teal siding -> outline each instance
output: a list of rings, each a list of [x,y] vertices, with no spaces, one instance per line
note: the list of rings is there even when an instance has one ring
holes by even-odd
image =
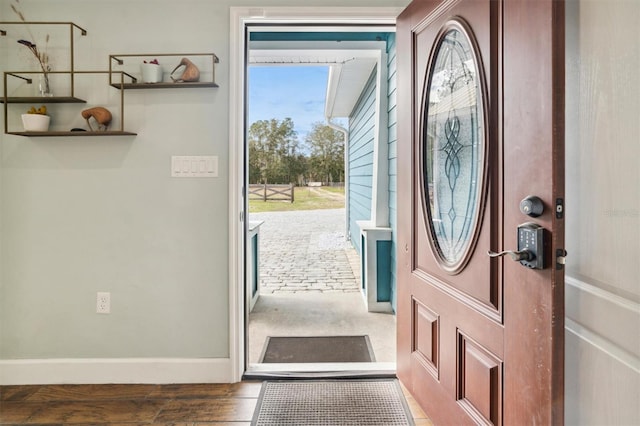
[[[391,241],[377,241],[376,245],[377,267],[376,273],[377,285],[377,302],[389,302],[391,299],[391,288],[390,283],[392,264],[391,254],[392,246]]]
[[[396,92],[396,36],[394,32],[388,36],[387,43],[388,85],[388,120],[389,132],[388,136],[389,180],[389,214],[390,226],[392,230],[392,237],[390,251],[390,299],[395,312],[397,305],[397,275],[396,270],[397,260],[396,256],[397,248],[397,184],[397,127]]]
[[[361,235],[360,239],[361,254],[360,258],[361,274],[361,290],[362,290],[366,289],[367,283],[366,278],[367,276],[365,268],[366,250],[366,242],[364,236]]]
[[[252,266],[254,273],[252,277],[252,292],[251,296],[254,297],[258,293],[259,285],[259,235],[257,234],[252,237],[251,241],[252,259]]]
[[[373,158],[375,119],[376,76],[374,71],[369,80],[349,119],[349,194],[349,229],[352,243],[361,254],[361,241],[358,227],[355,221],[371,219],[372,182],[373,176]]]

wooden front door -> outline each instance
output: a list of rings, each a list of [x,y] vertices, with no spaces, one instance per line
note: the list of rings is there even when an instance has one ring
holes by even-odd
[[[471,424],[542,425],[563,423],[564,299],[563,267],[564,257],[564,6],[562,0],[414,0],[399,17],[397,29],[398,58],[397,91],[398,107],[398,376],[436,424]],[[502,254],[491,258],[488,252]]]

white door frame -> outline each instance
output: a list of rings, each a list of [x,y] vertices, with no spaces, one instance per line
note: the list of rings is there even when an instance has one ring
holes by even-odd
[[[245,200],[244,196],[245,172],[245,95],[246,77],[245,32],[248,25],[259,23],[276,24],[360,24],[395,25],[396,17],[404,8],[390,7],[230,7],[230,77],[228,83],[230,87],[229,166],[229,340],[229,353],[231,368],[231,382],[241,381],[245,366],[245,257]]]

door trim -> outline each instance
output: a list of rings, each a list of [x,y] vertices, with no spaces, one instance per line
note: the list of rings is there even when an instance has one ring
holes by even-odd
[[[245,220],[245,201],[243,187],[245,180],[245,145],[244,141],[245,125],[244,121],[246,76],[245,32],[248,25],[257,23],[268,24],[356,24],[395,25],[396,17],[404,8],[388,7],[268,7],[264,8],[230,7],[229,89],[230,93],[229,150],[229,342],[229,355],[231,363],[231,382],[241,381],[245,368],[245,299],[244,295],[245,271]]]

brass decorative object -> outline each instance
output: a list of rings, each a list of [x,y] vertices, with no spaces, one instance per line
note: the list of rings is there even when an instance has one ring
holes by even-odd
[[[171,73],[171,79],[175,82],[198,82],[200,78],[200,72],[196,65],[187,58],[182,58],[180,62]],[[172,76],[181,66],[184,66],[184,70],[181,76],[177,79]]]
[[[107,131],[108,127],[112,120],[112,114],[106,108],[102,107],[94,107],[82,111],[81,115],[86,121],[91,131],[94,131],[92,127],[90,122],[90,118],[93,117],[98,124],[98,131]]]

